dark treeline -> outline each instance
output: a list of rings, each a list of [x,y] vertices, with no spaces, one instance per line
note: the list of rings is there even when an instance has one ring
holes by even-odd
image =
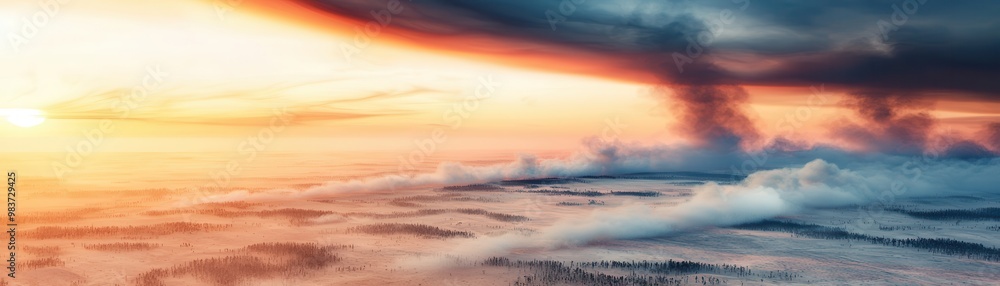
[[[485,216],[495,220],[507,222],[521,222],[530,220],[527,217],[519,215],[514,215],[494,212],[490,212],[482,209],[463,208],[455,210],[456,212],[465,214]]]
[[[520,193],[539,194],[561,196],[574,196],[591,197],[614,196],[652,197],[659,197],[661,192],[649,191],[614,191],[602,192],[590,190],[585,191],[577,190],[557,190],[547,189],[545,190],[515,190],[514,192]]]
[[[330,252],[338,246],[323,246],[313,243],[258,243],[240,249],[237,254],[221,257],[217,257],[194,260],[167,268],[157,268],[141,274],[134,279],[135,284],[141,286],[163,286],[167,285],[163,280],[168,277],[180,277],[189,275],[201,280],[217,285],[237,285],[252,279],[263,279],[281,276],[286,277],[300,277],[310,272],[321,269],[342,260],[339,256]],[[265,257],[257,256],[266,253]]]
[[[474,238],[475,234],[471,232],[463,231],[449,230],[422,224],[398,223],[380,223],[376,224],[365,225],[348,228],[347,233],[354,233],[381,234],[406,234],[429,238],[451,238],[455,237]]]
[[[447,191],[504,191],[504,188],[496,185],[490,184],[469,184],[471,185],[453,186],[446,186],[441,189]]]
[[[653,273],[675,275],[683,275],[700,273],[721,274],[743,277],[753,276],[754,277],[783,280],[791,280],[800,276],[794,273],[785,271],[773,271],[754,273],[749,267],[726,264],[713,264],[689,261],[676,261],[672,260],[662,261],[644,261],[602,261],[575,263],[579,266],[595,268],[620,269],[632,271],[645,271]]]
[[[332,253],[333,250],[344,248],[344,246],[322,246],[315,243],[297,243],[286,242],[282,243],[259,243],[247,246],[245,251],[266,253],[278,256],[283,255],[289,255],[294,257],[294,261],[291,265],[296,267],[312,269],[316,269],[321,268],[331,263],[341,261],[340,257]]]
[[[422,207],[423,205],[407,201],[395,200],[389,202],[390,205],[402,207],[410,207],[414,208],[418,207]]]
[[[541,187],[538,185],[554,185],[572,183],[586,183],[586,181],[573,178],[536,178],[538,179],[508,180],[491,183],[462,185],[458,186],[446,186],[441,189],[445,191],[502,191],[506,190],[501,186],[518,186],[532,189]]]
[[[966,242],[947,238],[909,238],[903,239],[889,238],[849,232],[841,228],[828,227],[812,224],[805,224],[785,221],[765,220],[764,221],[733,226],[733,228],[750,230],[787,232],[797,236],[813,238],[863,241],[875,244],[898,247],[908,247],[922,249],[943,254],[964,256],[971,258],[992,261],[1000,261],[1000,249],[984,246],[983,244]]]
[[[892,231],[907,230],[911,230],[915,228],[912,226],[891,226],[887,225],[879,224],[879,229],[883,231]],[[940,228],[932,226],[922,225],[920,225],[916,227],[916,229],[927,230],[940,230]]]
[[[48,223],[63,223],[81,220],[93,217],[97,214],[101,213],[104,209],[93,207],[80,209],[62,211],[40,212],[26,212],[17,216],[18,223],[29,223],[33,224]]]
[[[452,193],[444,193],[446,194],[434,195],[417,195],[400,197],[392,199],[395,201],[411,201],[426,202],[447,201],[451,200],[455,198],[462,197],[462,194]]]
[[[615,196],[628,196],[649,197],[655,197],[660,196],[660,192],[650,191],[612,191],[614,190],[610,191],[610,195]]]
[[[900,207],[891,207],[885,209],[887,210],[902,213],[915,218],[931,220],[1000,220],[1000,208],[996,207],[982,208],[969,210],[959,209],[934,210],[924,211],[910,210]]]
[[[37,256],[58,256],[63,252],[59,246],[25,246],[20,249],[30,254]]]
[[[526,275],[518,278],[514,285],[549,285],[563,283],[577,285],[688,285],[692,282],[705,285],[727,284],[728,280],[706,276],[690,276],[696,274],[718,274],[745,277],[764,278],[789,281],[801,276],[787,271],[773,271],[762,273],[755,273],[749,267],[725,264],[712,264],[689,261],[612,261],[572,262],[566,263],[548,260],[513,260],[503,257],[492,257],[483,261],[482,265],[489,266],[527,269],[533,271],[534,275]],[[612,269],[629,271],[630,275],[610,275],[597,271],[586,271],[596,269]],[[638,272],[644,272],[654,275],[642,274]]]
[[[344,213],[343,215],[347,217],[357,217],[379,219],[387,219],[406,218],[415,217],[436,215],[443,214],[449,212],[445,209],[423,209],[421,210],[401,212],[382,213],[362,212],[356,212]]]
[[[288,218],[291,224],[296,225],[310,224],[310,219],[318,218],[325,215],[338,214],[332,211],[291,208],[285,208],[273,210],[241,210],[235,211],[222,209],[200,210],[184,210],[154,211],[146,212],[147,215],[159,216],[162,215],[184,213],[192,213],[217,216],[227,218],[253,216],[253,217],[268,218],[278,217],[283,218]],[[526,216],[503,214],[504,213],[491,212],[481,209],[461,208],[463,209],[425,209],[413,211],[385,213],[357,212],[344,213],[340,215],[347,217],[359,217],[379,219],[389,219],[415,217],[437,215],[447,213],[459,213],[485,216],[495,220],[507,222],[519,222],[528,220]]]
[[[500,202],[500,200],[492,198],[482,197],[474,197],[460,196],[462,197],[457,197],[450,199],[451,201],[470,202],[476,202],[493,203]]]
[[[620,176],[602,175],[596,175],[592,176],[580,176],[581,179],[623,179],[626,177],[624,176]]]
[[[211,209],[216,208],[225,207],[241,209],[246,209],[263,205],[263,203],[256,203],[241,201],[233,201],[229,202],[217,202],[207,203],[201,204],[202,207]]]
[[[18,262],[18,267],[21,267],[21,269],[34,269],[50,267],[58,267],[65,266],[65,262],[59,258],[53,257],[46,257],[48,258],[34,259]]]
[[[499,184],[505,186],[518,186],[541,185],[566,184],[571,183],[587,183],[587,181],[575,178],[533,178],[535,179],[508,180],[500,181]]]
[[[229,210],[221,208],[214,208],[212,209],[198,209],[194,210],[180,209],[157,211],[148,211],[143,214],[154,216],[172,215],[190,213],[215,216],[227,218],[244,217],[275,218],[287,218],[294,225],[300,225],[308,222],[309,219],[336,213],[332,211],[291,208],[286,208],[270,210]]]
[[[343,216],[352,217],[360,217],[378,219],[388,219],[405,218],[438,215],[448,213],[458,213],[483,216],[499,221],[510,222],[517,222],[528,221],[529,217],[487,211],[483,209],[463,208],[458,209],[426,209],[404,212],[381,213],[359,212],[344,213]]]
[[[250,216],[263,217],[287,217],[291,218],[318,217],[327,214],[332,214],[332,211],[315,210],[292,208],[282,208],[284,209],[266,210],[243,210],[235,211],[223,209],[210,209],[188,210],[149,211],[144,214],[155,216],[182,213],[192,213],[206,215],[210,215],[229,218]]]
[[[584,203],[570,202],[566,202],[565,201],[557,203],[557,205],[562,206],[582,206],[583,204]]]
[[[649,286],[672,285],[686,285],[687,279],[680,277],[668,277],[660,275],[640,275],[633,273],[626,276],[619,276],[587,271],[579,267],[566,267],[562,262],[542,260],[524,261],[511,261],[506,258],[493,257],[485,260],[482,265],[513,268],[526,268],[534,273],[530,275],[525,275],[517,278],[513,285],[518,286],[564,284],[577,285],[638,285]]]
[[[589,190],[556,190],[552,189],[534,190],[519,189],[512,192],[528,193],[539,194],[554,195],[577,196],[593,197],[606,196],[626,196],[649,197],[656,197],[662,195],[658,192],[652,191],[614,191],[604,192]]]
[[[889,231],[906,230],[910,230],[913,228],[910,226],[893,226],[879,225],[879,229],[883,231]]]
[[[649,197],[656,197],[662,194],[655,191],[616,191],[612,190],[608,192],[603,192],[591,190],[581,190],[575,189],[571,190],[550,188],[546,189],[538,189],[539,185],[529,184],[503,184],[506,185],[517,185],[525,188],[509,191],[499,186],[491,184],[473,184],[471,185],[442,187],[442,191],[476,191],[499,192],[509,192],[553,195],[576,196],[592,197],[605,196],[626,196]]]
[[[512,192],[524,193],[541,194],[550,195],[573,196],[594,197],[603,196],[607,194],[598,191],[588,190],[580,191],[582,190],[555,190],[551,189],[537,190],[531,190],[520,189]]]
[[[684,177],[668,176],[648,176],[626,175],[611,176],[609,175],[603,175],[599,176],[583,176],[579,178],[586,179],[603,179],[626,180],[676,180],[689,179]],[[703,179],[707,181],[711,181],[711,179]],[[729,180],[727,175],[727,180]]]
[[[117,226],[95,227],[91,226],[81,227],[55,227],[47,226],[39,227],[33,230],[25,231],[24,238],[39,239],[79,238],[84,237],[103,237],[120,236],[130,238],[140,238],[152,236],[166,235],[176,233],[192,233],[206,231],[217,231],[229,228],[231,225],[179,222],[172,222],[153,225],[137,226],[127,226],[121,227]]]
[[[215,210],[202,210],[197,213],[202,214],[208,214],[223,217],[240,217],[244,216],[271,217],[303,218],[312,217],[318,217],[329,214],[333,214],[335,212],[322,210],[316,210],[292,208],[283,208],[283,209],[251,211],[230,211],[214,209]]]
[[[421,195],[401,197],[393,199],[390,203],[395,205],[404,206],[398,204],[403,204],[407,203],[416,204],[412,202],[435,202],[442,201],[481,202],[491,203],[494,202],[499,202],[499,200],[485,197],[476,197],[462,196],[461,194],[453,193],[444,193],[446,194],[431,196],[425,195]]]
[[[716,181],[740,181],[746,177],[744,176],[736,176],[729,174],[718,174],[694,172],[648,172],[644,173],[636,173],[620,175],[581,176],[582,179],[620,179],[643,180],[693,180]]]
[[[117,252],[140,251],[149,250],[157,248],[161,246],[160,244],[145,243],[137,242],[139,243],[119,242],[114,243],[98,244],[84,244],[83,247],[88,250],[104,251]]]

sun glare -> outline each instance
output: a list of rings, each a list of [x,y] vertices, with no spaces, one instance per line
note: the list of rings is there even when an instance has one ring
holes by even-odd
[[[0,109],[0,116],[6,117],[7,121],[14,125],[25,128],[39,125],[45,121],[44,113],[40,110],[34,109]]]

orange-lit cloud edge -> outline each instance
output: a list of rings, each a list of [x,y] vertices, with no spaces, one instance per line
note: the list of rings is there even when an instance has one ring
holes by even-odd
[[[457,56],[478,61],[545,71],[585,75],[626,82],[644,84],[671,84],[670,79],[636,67],[663,68],[673,68],[674,62],[670,56],[655,52],[636,52],[623,56],[609,57],[601,53],[564,45],[520,41],[513,43],[502,37],[462,34],[452,36],[423,33],[402,28],[389,22],[386,26],[379,25],[379,31],[369,40],[381,44],[419,51]],[[269,1],[265,0],[245,0],[248,10],[264,16],[352,39],[363,37],[365,25],[378,23],[374,19],[356,19],[322,11],[296,0]],[[735,52],[725,57],[734,57],[738,59],[714,58],[712,54],[698,59],[737,71],[751,69],[756,65],[783,65],[782,58],[756,59],[751,63],[745,62],[755,57]],[[985,110],[989,108],[976,104],[961,104],[970,102],[983,103],[978,100],[967,98],[964,92],[946,92],[955,97],[953,103],[943,106],[949,111],[972,110]],[[740,84],[751,89],[779,95],[789,87],[809,87],[810,83],[784,82],[780,84],[763,85],[757,84]],[[847,91],[853,87],[826,83],[826,88],[833,91]],[[806,60],[819,55],[800,54],[785,57],[789,59]],[[989,102],[990,106],[1000,106]],[[765,99],[768,94],[761,94]],[[347,41],[345,45],[353,44]]]
[[[651,73],[624,68],[635,59],[647,59],[655,56],[651,54],[636,54],[628,60],[619,60],[602,57],[601,54],[562,46],[557,47],[543,44],[531,43],[517,43],[521,51],[513,51],[503,48],[490,48],[510,46],[509,42],[492,37],[463,35],[451,37],[438,35],[428,35],[396,27],[390,24],[383,27],[372,40],[383,44],[432,53],[442,53],[474,60],[539,70],[588,75],[630,82],[649,83],[656,83],[660,80]],[[360,20],[321,12],[294,1],[247,0],[248,9],[259,14],[318,30],[339,35],[352,40],[361,33],[367,24],[377,22]],[[343,43],[348,46],[353,43]]]
[[[295,0],[278,1],[246,0],[246,6],[251,12],[308,28],[338,35],[344,38],[366,40],[365,25],[379,26],[378,33],[367,39],[373,42],[417,51],[454,56],[484,62],[550,72],[585,75],[615,81],[645,85],[673,86],[670,79],[655,74],[649,70],[669,68],[664,65],[673,65],[672,60],[661,53],[634,53],[607,57],[598,52],[557,44],[522,41],[511,43],[500,37],[464,34],[458,35],[434,35],[397,27],[390,23],[382,27],[373,19],[356,19],[322,11]],[[928,100],[932,106],[930,113],[936,121],[935,126],[942,124],[950,125],[945,132],[956,132],[992,146],[990,128],[995,129],[1000,118],[1000,103],[979,99],[972,95],[961,92],[943,91],[946,97],[937,97]],[[780,84],[763,85],[755,84],[738,84],[752,95],[748,102],[752,105],[795,107],[801,106],[806,97],[810,95],[810,83],[780,82]],[[820,105],[825,108],[841,108],[849,93],[857,89],[853,86],[831,84],[822,86],[831,99]],[[734,70],[746,69],[746,64],[709,55],[698,60],[725,67],[733,66]],[[834,139],[825,143],[862,151],[866,149],[842,140]],[[798,59],[807,58],[811,55],[794,55]],[[779,58],[773,65],[783,65]]]

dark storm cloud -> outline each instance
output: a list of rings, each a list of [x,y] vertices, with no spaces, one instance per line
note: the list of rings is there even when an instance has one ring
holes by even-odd
[[[868,90],[877,89],[898,91],[903,90],[918,93],[936,91],[955,91],[971,93],[969,95],[979,99],[1000,100],[1000,81],[994,80],[1000,76],[1000,55],[994,51],[1000,50],[1000,42],[982,43],[977,46],[962,46],[954,40],[942,39],[938,44],[896,43],[891,55],[881,55],[855,51],[846,51],[818,54],[814,56],[788,60],[778,67],[752,75],[737,77],[740,82],[747,83],[790,85],[806,83],[821,83]]]
[[[852,93],[845,107],[852,109],[861,121],[835,127],[834,137],[869,150],[891,154],[915,154],[935,148],[950,157],[970,158],[995,156],[998,151],[993,124],[976,140],[957,138],[942,141],[936,134],[937,120],[929,113],[940,94],[977,101],[1000,101],[1000,16],[1000,1],[949,2],[930,0],[848,0],[835,2],[764,0],[664,1],[641,0],[621,1],[566,0],[507,1],[495,0],[446,1],[442,0],[397,1],[401,10],[391,13],[385,10],[395,2],[385,0],[298,0],[316,9],[365,22],[380,22],[389,29],[401,29],[405,36],[439,48],[501,55],[536,54],[584,64],[601,65],[598,72],[607,77],[638,71],[659,79],[668,89],[656,89],[657,95],[670,104],[684,134],[694,143],[717,150],[734,150],[761,142],[759,130],[742,108],[749,100],[740,85],[791,86],[823,85]],[[581,58],[576,50],[600,59]],[[433,42],[447,38],[447,43]]]
[[[409,1],[399,1],[402,12],[391,15],[390,25],[417,32],[435,35],[485,35],[510,40],[510,49],[516,50],[524,43],[548,43],[569,45],[573,47],[611,52],[641,51],[663,49],[664,45],[671,49],[683,48],[685,35],[692,34],[704,29],[700,20],[687,13],[673,9],[661,9],[665,6],[642,3],[633,8],[621,8],[619,4],[585,5],[575,5],[572,11],[564,14],[565,9],[560,9],[560,1],[547,0],[530,1]],[[319,9],[364,21],[377,20],[375,14],[387,9],[387,1],[372,1],[354,0],[340,1],[318,0],[300,0],[305,3]],[[638,13],[629,9],[641,9],[649,11],[664,10],[659,12]],[[382,13],[381,19],[387,19]],[[460,49],[469,47],[454,47]]]
[[[494,51],[508,51],[558,53],[560,49],[593,51],[610,58],[622,58],[631,63],[627,68],[642,70],[661,76],[670,83],[691,84],[713,84],[808,85],[821,83],[857,90],[908,90],[912,94],[934,91],[956,91],[981,99],[1000,101],[1000,52],[1000,21],[995,15],[1000,9],[1000,1],[971,1],[951,2],[927,0],[871,1],[765,1],[761,0],[669,1],[636,0],[632,1],[539,0],[527,1],[474,0],[467,1],[415,0],[400,2],[404,10],[392,16],[391,26],[419,34],[455,36],[488,36],[504,41],[507,47],[489,47]],[[694,65],[682,73],[678,71],[671,54],[686,54],[691,42],[701,32],[716,29],[722,11],[730,11],[734,17],[704,49],[705,54],[737,53],[764,60],[776,60],[780,64],[745,73],[738,73],[719,66],[707,58],[694,58]],[[373,13],[384,9],[389,1],[339,0],[298,0],[320,10],[364,21],[374,20]],[[459,50],[478,48],[471,43],[467,46],[446,47]],[[538,44],[552,46],[542,51]]]

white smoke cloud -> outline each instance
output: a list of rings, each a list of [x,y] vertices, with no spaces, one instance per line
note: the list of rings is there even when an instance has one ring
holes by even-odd
[[[1000,160],[996,158],[971,161],[939,158],[933,156],[909,157],[880,154],[854,154],[834,149],[818,148],[802,151],[789,151],[752,155],[709,152],[695,148],[671,146],[646,146],[588,141],[584,150],[566,159],[540,160],[532,156],[524,156],[511,163],[486,166],[468,166],[457,163],[444,163],[434,172],[408,176],[396,175],[360,180],[330,182],[307,190],[280,190],[259,193],[237,192],[211,197],[205,201],[265,200],[315,198],[345,193],[412,189],[448,185],[480,183],[511,179],[633,173],[637,172],[729,170],[749,160],[767,170],[755,171],[737,184],[722,185],[711,182],[695,188],[690,200],[671,206],[636,204],[597,210],[588,216],[566,218],[529,236],[511,234],[477,239],[455,249],[463,255],[496,254],[519,248],[540,248],[569,247],[607,240],[649,238],[697,228],[731,225],[796,213],[806,209],[894,202],[897,198],[936,196],[968,195],[992,197],[1000,194]],[[770,169],[766,166],[787,166]]]
[[[878,166],[875,171],[884,173],[883,166],[899,166],[913,163],[908,157],[879,154],[852,154],[839,149],[819,147],[800,151],[780,151],[745,154],[741,152],[722,153],[689,146],[644,145],[588,139],[584,141],[584,149],[567,158],[541,160],[532,155],[523,155],[513,162],[486,166],[470,166],[453,162],[443,162],[434,172],[414,174],[395,174],[371,178],[329,182],[304,190],[294,190],[284,189],[253,193],[242,191],[205,197],[201,202],[219,202],[244,200],[260,201],[321,198],[344,193],[395,191],[490,182],[502,180],[547,177],[568,177],[594,175],[610,175],[646,172],[685,171],[704,171],[739,175],[754,174],[759,170],[774,169],[778,167],[801,165],[818,158],[834,164],[831,168],[841,167],[862,169]],[[957,168],[970,172],[982,172],[976,168],[970,168],[961,164],[977,164],[964,161],[930,159],[926,162],[951,162],[934,168]],[[755,180],[763,180],[761,176],[770,176],[771,180],[778,180],[773,172],[764,172],[756,175]],[[808,169],[814,178],[830,172]],[[923,171],[897,168],[896,172],[919,172]],[[998,159],[985,159],[988,165],[996,165]],[[795,187],[787,180],[780,188]],[[767,182],[751,183],[769,186]],[[938,179],[955,178],[946,176]],[[827,192],[829,196],[839,195]],[[864,189],[863,186],[851,186]]]
[[[801,167],[776,169],[756,172],[737,185],[723,185],[709,183],[694,189],[695,194],[690,200],[674,206],[656,207],[645,204],[626,205],[608,210],[598,210],[586,217],[569,217],[541,230],[532,236],[509,235],[472,241],[455,250],[465,255],[494,255],[520,248],[553,248],[578,246],[608,240],[650,238],[704,227],[732,225],[797,213],[805,209],[847,206],[882,202],[887,197],[895,198],[962,195],[993,196],[1000,195],[1000,177],[987,174],[1000,174],[1000,160],[995,159],[978,163],[952,160],[923,162],[919,164],[906,164],[893,167],[882,164],[872,164],[861,170],[844,169],[817,158]]]
[[[291,190],[285,189],[253,193],[246,191],[236,191],[226,194],[208,196],[200,201],[205,202],[220,202],[246,200],[255,201],[320,198],[339,194],[363,192],[402,191],[413,189],[492,182],[502,180],[548,177],[568,177],[594,175],[608,175],[644,172],[671,171],[706,171],[727,172],[734,163],[741,159],[737,153],[718,153],[688,146],[674,146],[658,145],[648,146],[604,141],[595,138],[584,140],[584,149],[565,159],[548,159],[542,160],[532,155],[523,155],[513,162],[486,166],[471,166],[453,162],[442,162],[434,172],[414,174],[395,174],[369,178],[344,181],[331,181],[318,186],[303,190]]]

